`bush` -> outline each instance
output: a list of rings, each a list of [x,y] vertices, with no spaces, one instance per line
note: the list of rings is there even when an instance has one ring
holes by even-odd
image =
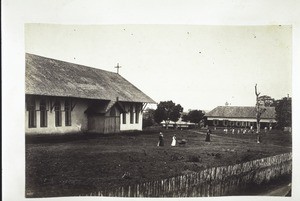
[[[180,155],[174,154],[171,156],[171,161],[176,161],[184,159],[184,157]]]
[[[143,128],[149,127],[154,125],[154,121],[152,119],[148,118],[147,119],[143,119]]]
[[[188,162],[200,162],[201,160],[199,156],[190,155],[188,158]]]
[[[215,158],[220,159],[221,158],[221,154],[220,153],[216,153],[218,154],[215,154]]]

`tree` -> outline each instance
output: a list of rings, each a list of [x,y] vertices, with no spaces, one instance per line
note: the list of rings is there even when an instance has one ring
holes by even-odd
[[[191,110],[186,116],[186,120],[191,122],[194,123],[198,123],[203,119],[204,115],[204,113],[200,110]]]
[[[257,133],[260,133],[260,122],[261,116],[266,110],[265,108],[261,108],[260,101],[259,102],[259,97],[260,93],[257,92],[257,83],[255,86],[256,103],[256,115],[257,125],[256,123],[257,129]]]
[[[183,114],[181,118],[183,119],[181,120],[186,122],[190,120],[189,119],[188,114]]]
[[[152,109],[149,108],[145,110],[143,116],[143,128],[148,127],[154,125],[154,111],[156,110]]]
[[[270,107],[274,106],[275,102],[275,99],[270,97],[271,96],[263,95],[258,98],[258,103],[259,101],[260,106],[266,107]]]
[[[277,123],[276,127],[282,129],[285,127],[291,127],[292,123],[292,100],[290,97],[286,97],[279,100],[278,101],[277,99],[275,108],[276,114],[276,119]]]
[[[167,121],[171,120],[172,121],[177,122],[180,117],[183,110],[182,106],[179,104],[176,105],[173,101],[162,101],[158,104],[157,108],[154,113],[154,118],[155,122],[160,123],[164,120]]]

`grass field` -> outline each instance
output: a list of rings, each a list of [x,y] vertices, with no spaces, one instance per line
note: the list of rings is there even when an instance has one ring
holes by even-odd
[[[262,143],[256,144],[256,134],[235,135],[229,134],[225,135],[222,131],[217,130],[212,132],[211,138],[211,142],[205,142],[205,134],[198,130],[185,130],[181,131],[177,130],[163,130],[165,142],[165,147],[157,147],[158,137],[158,131],[148,131],[107,135],[86,135],[88,134],[60,136],[42,137],[37,136],[33,137],[27,136],[26,141],[26,197],[33,197],[70,196],[84,194],[96,191],[104,187],[115,186],[159,179],[199,171],[208,167],[229,165],[292,151],[292,135],[275,130],[262,135]],[[170,146],[172,137],[175,132],[178,139],[185,139],[188,141],[186,145],[173,147]],[[126,177],[122,178],[125,173]]]

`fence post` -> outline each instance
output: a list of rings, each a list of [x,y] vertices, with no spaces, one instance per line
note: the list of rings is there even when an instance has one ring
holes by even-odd
[[[138,197],[146,197],[171,196],[176,197],[187,196],[185,197],[194,196],[220,196],[229,194],[239,186],[240,187],[245,188],[247,184],[254,182],[258,184],[269,181],[272,179],[284,174],[290,174],[292,170],[292,152],[283,154],[250,161],[244,163],[233,165],[209,168],[196,173],[186,174],[164,179],[136,184],[118,187],[111,189],[106,188],[86,195],[93,196],[107,196]]]

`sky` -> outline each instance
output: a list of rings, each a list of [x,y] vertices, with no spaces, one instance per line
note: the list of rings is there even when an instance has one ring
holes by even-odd
[[[233,106],[255,106],[255,98],[254,87],[257,82],[259,92],[263,95],[268,95],[276,99],[292,95],[292,26],[222,26],[188,25],[69,25],[47,24],[25,24],[25,51],[29,53],[115,72],[117,63],[121,66],[120,71],[121,75],[157,102],[170,100],[184,107],[184,111],[195,109],[210,110],[227,102]]]

